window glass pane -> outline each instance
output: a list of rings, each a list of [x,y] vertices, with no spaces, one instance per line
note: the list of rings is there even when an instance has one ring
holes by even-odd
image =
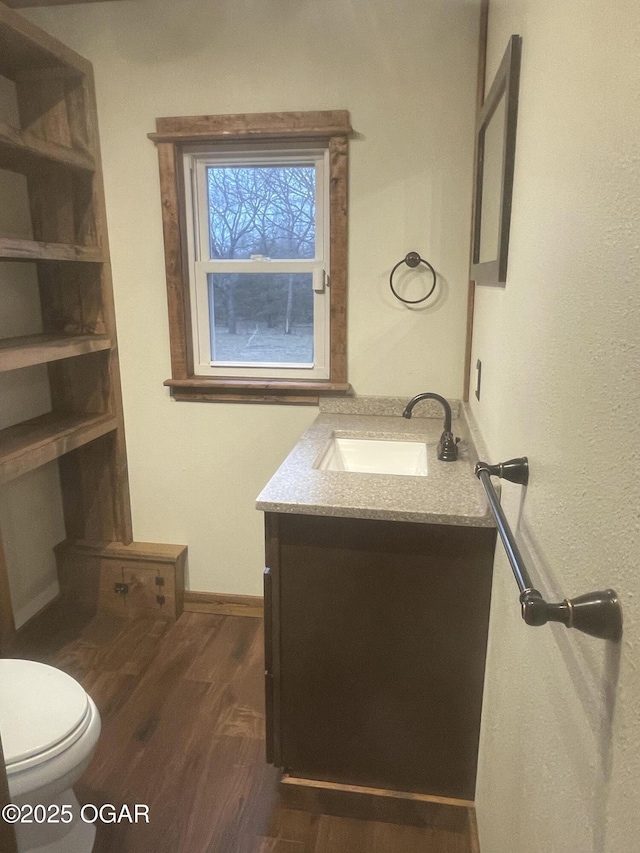
[[[313,273],[298,273],[222,274],[208,274],[208,286],[212,358],[214,362],[299,364],[312,365],[314,357],[313,328]]]
[[[254,254],[276,259],[313,259],[315,255],[315,169],[314,165],[296,166],[275,166],[254,167],[207,166],[207,187],[208,195],[210,259],[248,259]]]

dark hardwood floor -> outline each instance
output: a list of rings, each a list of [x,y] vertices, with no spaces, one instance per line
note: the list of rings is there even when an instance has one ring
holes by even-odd
[[[98,704],[104,726],[92,765],[75,787],[81,803],[125,805],[146,804],[149,808],[149,824],[99,824],[95,853],[347,853],[473,853],[467,833],[345,818],[289,809],[281,805],[278,771],[264,762],[262,619],[185,612],[176,623],[144,618],[128,622],[106,615],[87,621],[54,608],[22,636],[15,655],[49,662],[77,677]]]

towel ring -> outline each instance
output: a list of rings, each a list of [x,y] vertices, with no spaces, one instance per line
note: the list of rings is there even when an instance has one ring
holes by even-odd
[[[416,252],[409,252],[405,257],[394,266],[390,274],[389,281],[390,287],[393,294],[398,300],[406,304],[417,304],[423,302],[431,296],[436,286],[436,272],[430,263],[424,259]],[[399,295],[395,289],[393,283],[393,277],[397,269],[404,263],[411,268],[415,268],[422,263],[432,272],[433,282],[431,287],[426,295],[418,299],[412,300],[406,299]]]

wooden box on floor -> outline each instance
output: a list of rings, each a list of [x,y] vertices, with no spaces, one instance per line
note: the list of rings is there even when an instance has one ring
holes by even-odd
[[[184,574],[187,551],[187,546],[137,542],[126,545],[115,542],[66,541],[55,547],[61,594],[79,608],[93,612],[108,612],[132,618],[149,614],[160,615],[172,620],[178,619],[183,610],[184,588]]]

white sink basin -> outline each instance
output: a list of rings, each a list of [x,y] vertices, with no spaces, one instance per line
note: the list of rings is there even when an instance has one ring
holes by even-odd
[[[427,476],[427,461],[426,444],[418,441],[350,438],[333,437],[315,467],[322,470],[417,476]]]

